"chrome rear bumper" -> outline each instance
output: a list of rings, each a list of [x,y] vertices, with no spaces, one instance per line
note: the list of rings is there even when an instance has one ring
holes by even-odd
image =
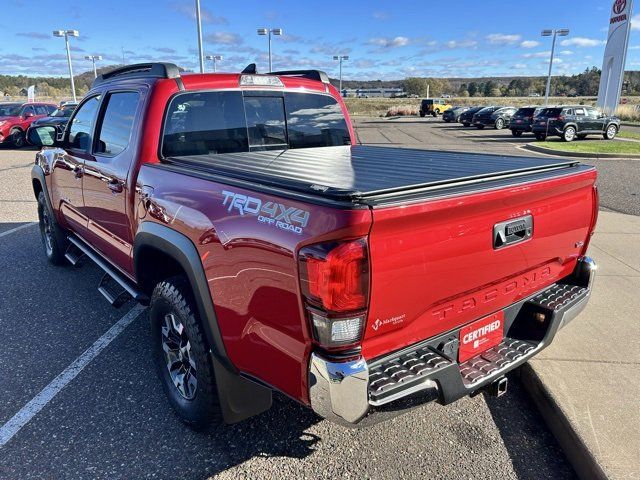
[[[522,329],[510,328],[501,344],[461,364],[433,346],[439,341],[437,337],[368,363],[361,357],[351,361],[339,362],[326,359],[316,353],[312,353],[309,366],[309,392],[312,410],[326,419],[348,426],[376,422],[377,412],[391,406],[396,413],[403,408],[397,408],[401,400],[414,407],[417,403],[407,401],[419,397],[418,404],[434,400],[447,404],[483,388],[501,378],[509,371],[521,365],[551,343],[557,331],[573,320],[585,307],[589,299],[595,278],[596,264],[590,257],[581,257],[573,274],[562,283],[557,283],[511,307],[516,310],[515,318],[528,318],[529,323],[533,314],[544,314],[539,338],[509,338],[512,333],[517,337]]]

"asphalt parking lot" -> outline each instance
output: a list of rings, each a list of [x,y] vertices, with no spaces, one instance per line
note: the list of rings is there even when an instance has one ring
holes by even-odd
[[[132,303],[116,310],[109,306],[96,289],[101,272],[89,262],[80,268],[54,268],[45,261],[37,227],[29,223],[36,219],[36,204],[30,189],[29,173],[34,151],[0,149],[0,270],[5,274],[0,284],[0,392],[0,479],[85,478],[324,478],[337,476],[349,478],[572,478],[574,474],[550,432],[520,386],[517,376],[512,374],[509,394],[498,399],[478,395],[447,407],[427,405],[365,430],[348,430],[322,420],[290,400],[276,395],[271,411],[240,424],[205,433],[191,432],[171,413],[152,365],[145,311],[130,313]],[[508,131],[472,131],[428,119],[383,120],[379,119],[355,119],[360,142],[410,147],[532,155],[516,148],[522,140],[511,138]],[[598,161],[603,207],[640,215],[633,190],[640,182],[636,161]],[[98,339],[110,339],[82,370],[76,362]],[[117,335],[104,335],[114,327],[128,325]]]

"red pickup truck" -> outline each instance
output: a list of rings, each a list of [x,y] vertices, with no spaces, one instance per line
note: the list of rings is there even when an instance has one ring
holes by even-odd
[[[160,378],[172,406],[185,422],[199,429],[217,421],[236,422],[270,408],[273,390],[282,392],[326,418],[348,425],[371,423],[414,404],[433,400],[446,404],[484,389],[498,396],[506,390],[506,374],[539,352],[588,302],[596,264],[585,255],[599,212],[595,168],[570,160],[550,158],[518,158],[358,145],[343,101],[324,73],[313,70],[257,74],[253,65],[238,74],[181,74],[173,64],[130,65],[99,76],[59,138],[52,126],[31,129],[30,142],[44,146],[36,156],[32,176],[45,252],[51,263],[79,265],[88,257],[105,271],[98,290],[116,307],[131,298],[148,306],[154,350]]]

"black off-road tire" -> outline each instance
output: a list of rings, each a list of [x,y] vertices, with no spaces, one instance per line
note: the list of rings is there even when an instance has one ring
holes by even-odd
[[[469,123],[463,123],[463,126],[465,127],[469,127],[472,125]]]
[[[542,133],[537,133],[536,132],[535,137],[538,141],[544,141],[546,139],[546,135]]]
[[[423,112],[421,112],[419,113],[420,117],[425,117],[425,113]]]
[[[50,210],[46,201],[45,193],[42,190],[38,195],[37,201],[38,207],[38,214],[41,237],[47,258],[53,265],[59,266],[66,264],[65,254],[68,244],[64,230],[58,224],[52,211]]]
[[[521,130],[511,130],[512,136],[515,137],[522,137],[523,133],[523,131]]]
[[[11,141],[11,145],[16,148],[22,148],[25,144],[25,133],[21,130],[17,128],[14,128],[10,133]]]
[[[484,129],[485,127],[485,125],[484,125],[478,124],[480,125],[476,125],[476,128],[480,130]]]
[[[213,366],[208,353],[209,349],[190,288],[183,276],[168,278],[156,285],[151,298],[149,316],[151,328],[153,355],[163,388],[170,404],[179,418],[194,430],[202,430],[221,423],[222,417],[218,397]],[[166,340],[172,335],[170,329],[167,329],[167,315],[174,319],[173,325],[177,322],[182,327],[179,339],[175,344],[180,346],[179,350],[183,369],[184,365],[195,366],[190,374],[195,376],[196,384],[192,392],[180,390],[171,375],[181,370],[174,368],[170,374],[168,355],[165,352],[164,347],[169,348],[173,342]],[[173,365],[179,363],[176,356]],[[188,352],[185,359],[183,351]],[[183,380],[189,377],[185,373]]]

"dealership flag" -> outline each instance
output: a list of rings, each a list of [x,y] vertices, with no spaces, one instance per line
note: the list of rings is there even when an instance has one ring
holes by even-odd
[[[34,102],[35,100],[35,85],[32,85],[28,87],[27,92],[27,98],[28,102]]]
[[[620,99],[621,92],[624,76],[624,70],[631,26],[633,0],[614,0],[611,12],[610,25],[605,52],[599,89],[597,105],[609,114],[615,112]]]

